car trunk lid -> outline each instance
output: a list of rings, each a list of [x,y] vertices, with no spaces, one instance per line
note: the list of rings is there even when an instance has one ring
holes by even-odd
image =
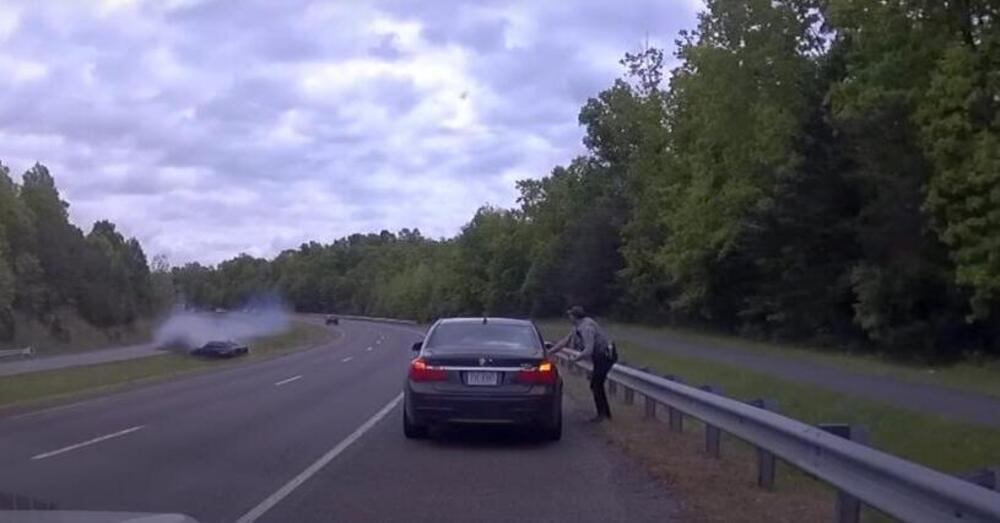
[[[516,382],[515,377],[519,370],[533,368],[543,361],[541,352],[527,351],[521,354],[499,354],[473,350],[440,352],[429,351],[422,356],[428,365],[448,370],[448,380],[435,382],[435,390],[460,394],[502,394],[507,393],[516,394],[529,392],[534,385]],[[495,373],[495,384],[491,380],[493,375],[489,373]]]

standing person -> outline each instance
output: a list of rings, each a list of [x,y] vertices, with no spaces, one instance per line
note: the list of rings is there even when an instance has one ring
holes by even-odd
[[[611,413],[605,389],[605,382],[608,374],[617,359],[617,355],[614,347],[598,323],[586,314],[582,306],[575,305],[566,312],[573,324],[570,333],[550,348],[549,354],[557,352],[570,345],[579,352],[573,357],[573,362],[586,357],[592,358],[593,366],[590,385],[594,398],[597,414],[591,421],[598,422],[611,419]]]

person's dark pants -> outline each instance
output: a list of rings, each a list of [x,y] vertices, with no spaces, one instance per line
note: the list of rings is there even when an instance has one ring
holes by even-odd
[[[606,362],[594,361],[594,367],[592,372],[590,385],[594,398],[597,414],[600,417],[611,419],[611,415],[610,408],[605,389],[605,384],[607,376],[613,364]]]

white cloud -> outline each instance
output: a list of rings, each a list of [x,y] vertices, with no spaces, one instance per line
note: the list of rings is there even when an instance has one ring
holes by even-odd
[[[37,81],[45,77],[48,72],[48,68],[42,63],[30,60],[7,56],[0,54],[0,69],[4,73],[0,77],[0,81],[6,81],[13,84],[26,83]]]
[[[0,159],[17,173],[39,160],[49,166],[70,206],[71,218],[86,230],[94,220],[108,218],[142,241],[149,255],[165,253],[176,263],[194,260],[214,262],[241,252],[268,256],[307,240],[329,241],[351,233],[416,227],[433,236],[452,236],[482,204],[513,205],[516,196],[514,180],[545,175],[583,150],[575,117],[584,100],[609,84],[620,71],[617,61],[625,51],[638,49],[648,31],[651,43],[670,43],[678,29],[694,25],[692,4],[639,0],[614,3],[598,0],[569,2],[500,1],[362,2],[151,0],[90,2],[15,0],[0,7]]]
[[[20,22],[20,11],[10,6],[4,7],[0,5],[0,42],[3,42],[9,38],[19,26]]]

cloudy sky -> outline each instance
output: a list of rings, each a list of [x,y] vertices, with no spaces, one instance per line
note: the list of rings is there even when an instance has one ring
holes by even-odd
[[[70,206],[72,220],[87,231],[95,219],[110,218],[127,234],[138,237],[150,256],[163,253],[175,264],[194,260],[213,263],[242,252],[268,257],[307,240],[330,241],[345,234],[415,227],[431,237],[452,236],[482,204],[514,205],[516,179],[542,176],[582,151],[576,117],[580,105],[619,76],[622,53],[640,49],[644,41],[670,48],[679,29],[694,27],[699,0],[456,1],[152,0],[0,0],[0,160],[18,174],[37,161],[49,166]]]

